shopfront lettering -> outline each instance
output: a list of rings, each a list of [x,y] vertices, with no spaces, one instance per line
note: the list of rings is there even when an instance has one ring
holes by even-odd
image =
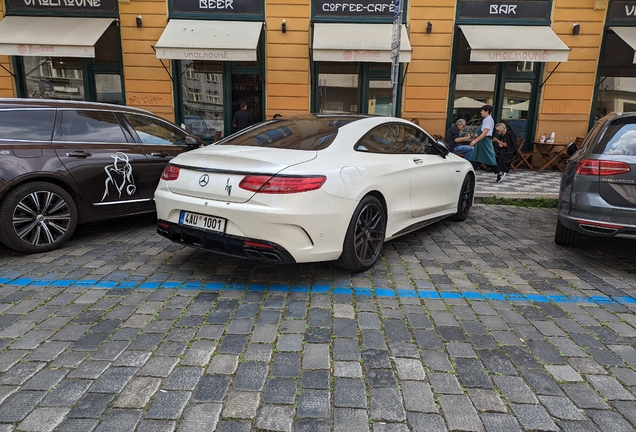
[[[199,0],[199,9],[234,9],[233,0]]]
[[[630,20],[631,23],[636,16],[636,1],[610,1],[610,14],[609,18],[613,20]]]
[[[394,8],[394,4],[371,4],[349,3],[324,3],[322,6],[322,12],[345,12],[359,13],[363,12],[372,13],[377,13],[388,12],[393,13]]]
[[[349,61],[353,61],[361,59],[372,58],[380,58],[380,51],[376,50],[361,50],[363,51],[355,50],[347,50],[343,52],[343,59]]]
[[[188,52],[184,52],[183,55],[185,59],[192,59],[215,60],[224,60],[229,59],[229,52],[226,50],[222,51],[206,51],[194,52],[192,51]]]
[[[17,46],[17,51],[19,55],[23,55],[30,54],[30,55],[38,53],[45,52],[51,53],[55,51],[55,47],[52,45],[21,45],[23,44]]]
[[[101,0],[24,0],[24,5],[28,6],[32,6],[65,7],[82,7],[97,8],[101,7]]]
[[[517,20],[524,19],[548,19],[550,12],[550,0],[533,0],[499,1],[477,0],[459,0],[459,18],[480,18]]]
[[[353,17],[380,17],[389,19],[393,17],[395,8],[393,0],[356,0],[352,1],[332,0],[313,0],[315,16],[332,17],[336,16]]]
[[[525,51],[508,51],[504,52],[489,52],[488,54],[490,61],[535,61],[544,62],[548,61],[550,56],[549,52],[545,51],[541,52]]]
[[[509,4],[504,5],[500,5],[492,4],[494,5],[490,5],[490,13],[491,15],[496,14],[516,14],[516,10],[518,5],[507,5]]]

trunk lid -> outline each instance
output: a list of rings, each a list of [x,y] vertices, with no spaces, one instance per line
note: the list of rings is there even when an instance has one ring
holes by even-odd
[[[275,175],[286,168],[312,160],[316,157],[316,151],[307,151],[224,145],[222,146],[210,146],[179,155],[170,163],[181,168],[178,180],[166,182],[168,188],[172,193],[209,200],[239,203],[247,202],[256,193],[239,188],[240,181],[248,174]]]

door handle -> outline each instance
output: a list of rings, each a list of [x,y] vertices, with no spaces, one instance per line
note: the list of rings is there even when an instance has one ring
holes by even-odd
[[[165,157],[169,156],[168,153],[161,151],[163,152],[153,152],[150,154],[151,156],[160,157]]]
[[[419,158],[414,158],[413,161],[415,164],[422,164],[423,162],[423,160]]]
[[[86,158],[92,156],[91,154],[83,151],[73,151],[75,152],[67,153],[66,154],[67,157]]]

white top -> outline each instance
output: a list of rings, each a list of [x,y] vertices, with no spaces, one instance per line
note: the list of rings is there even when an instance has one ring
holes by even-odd
[[[494,126],[494,121],[493,119],[490,115],[484,119],[481,126],[481,130],[482,132],[487,128],[488,130],[487,137],[492,137]]]

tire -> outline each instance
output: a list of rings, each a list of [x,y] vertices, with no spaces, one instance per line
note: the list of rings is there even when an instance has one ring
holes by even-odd
[[[7,194],[0,207],[0,240],[7,246],[18,251],[26,253],[38,253],[57,249],[69,239],[75,230],[78,219],[78,214],[75,202],[65,190],[57,185],[45,182],[34,182],[19,186]]]
[[[458,209],[456,213],[450,217],[451,220],[456,221],[465,221],[467,218],[473,203],[475,186],[474,178],[471,174],[467,174],[462,184],[459,196],[458,203]]]
[[[566,227],[557,219],[557,224],[555,232],[554,243],[560,246],[571,247],[577,247],[580,245],[581,235],[579,232],[570,229]]]
[[[355,272],[359,272],[367,270],[372,267],[380,257],[384,242],[386,227],[386,214],[382,204],[378,199],[370,195],[368,195],[361,200],[354,212],[344,240],[342,254],[336,262],[336,266]]]

